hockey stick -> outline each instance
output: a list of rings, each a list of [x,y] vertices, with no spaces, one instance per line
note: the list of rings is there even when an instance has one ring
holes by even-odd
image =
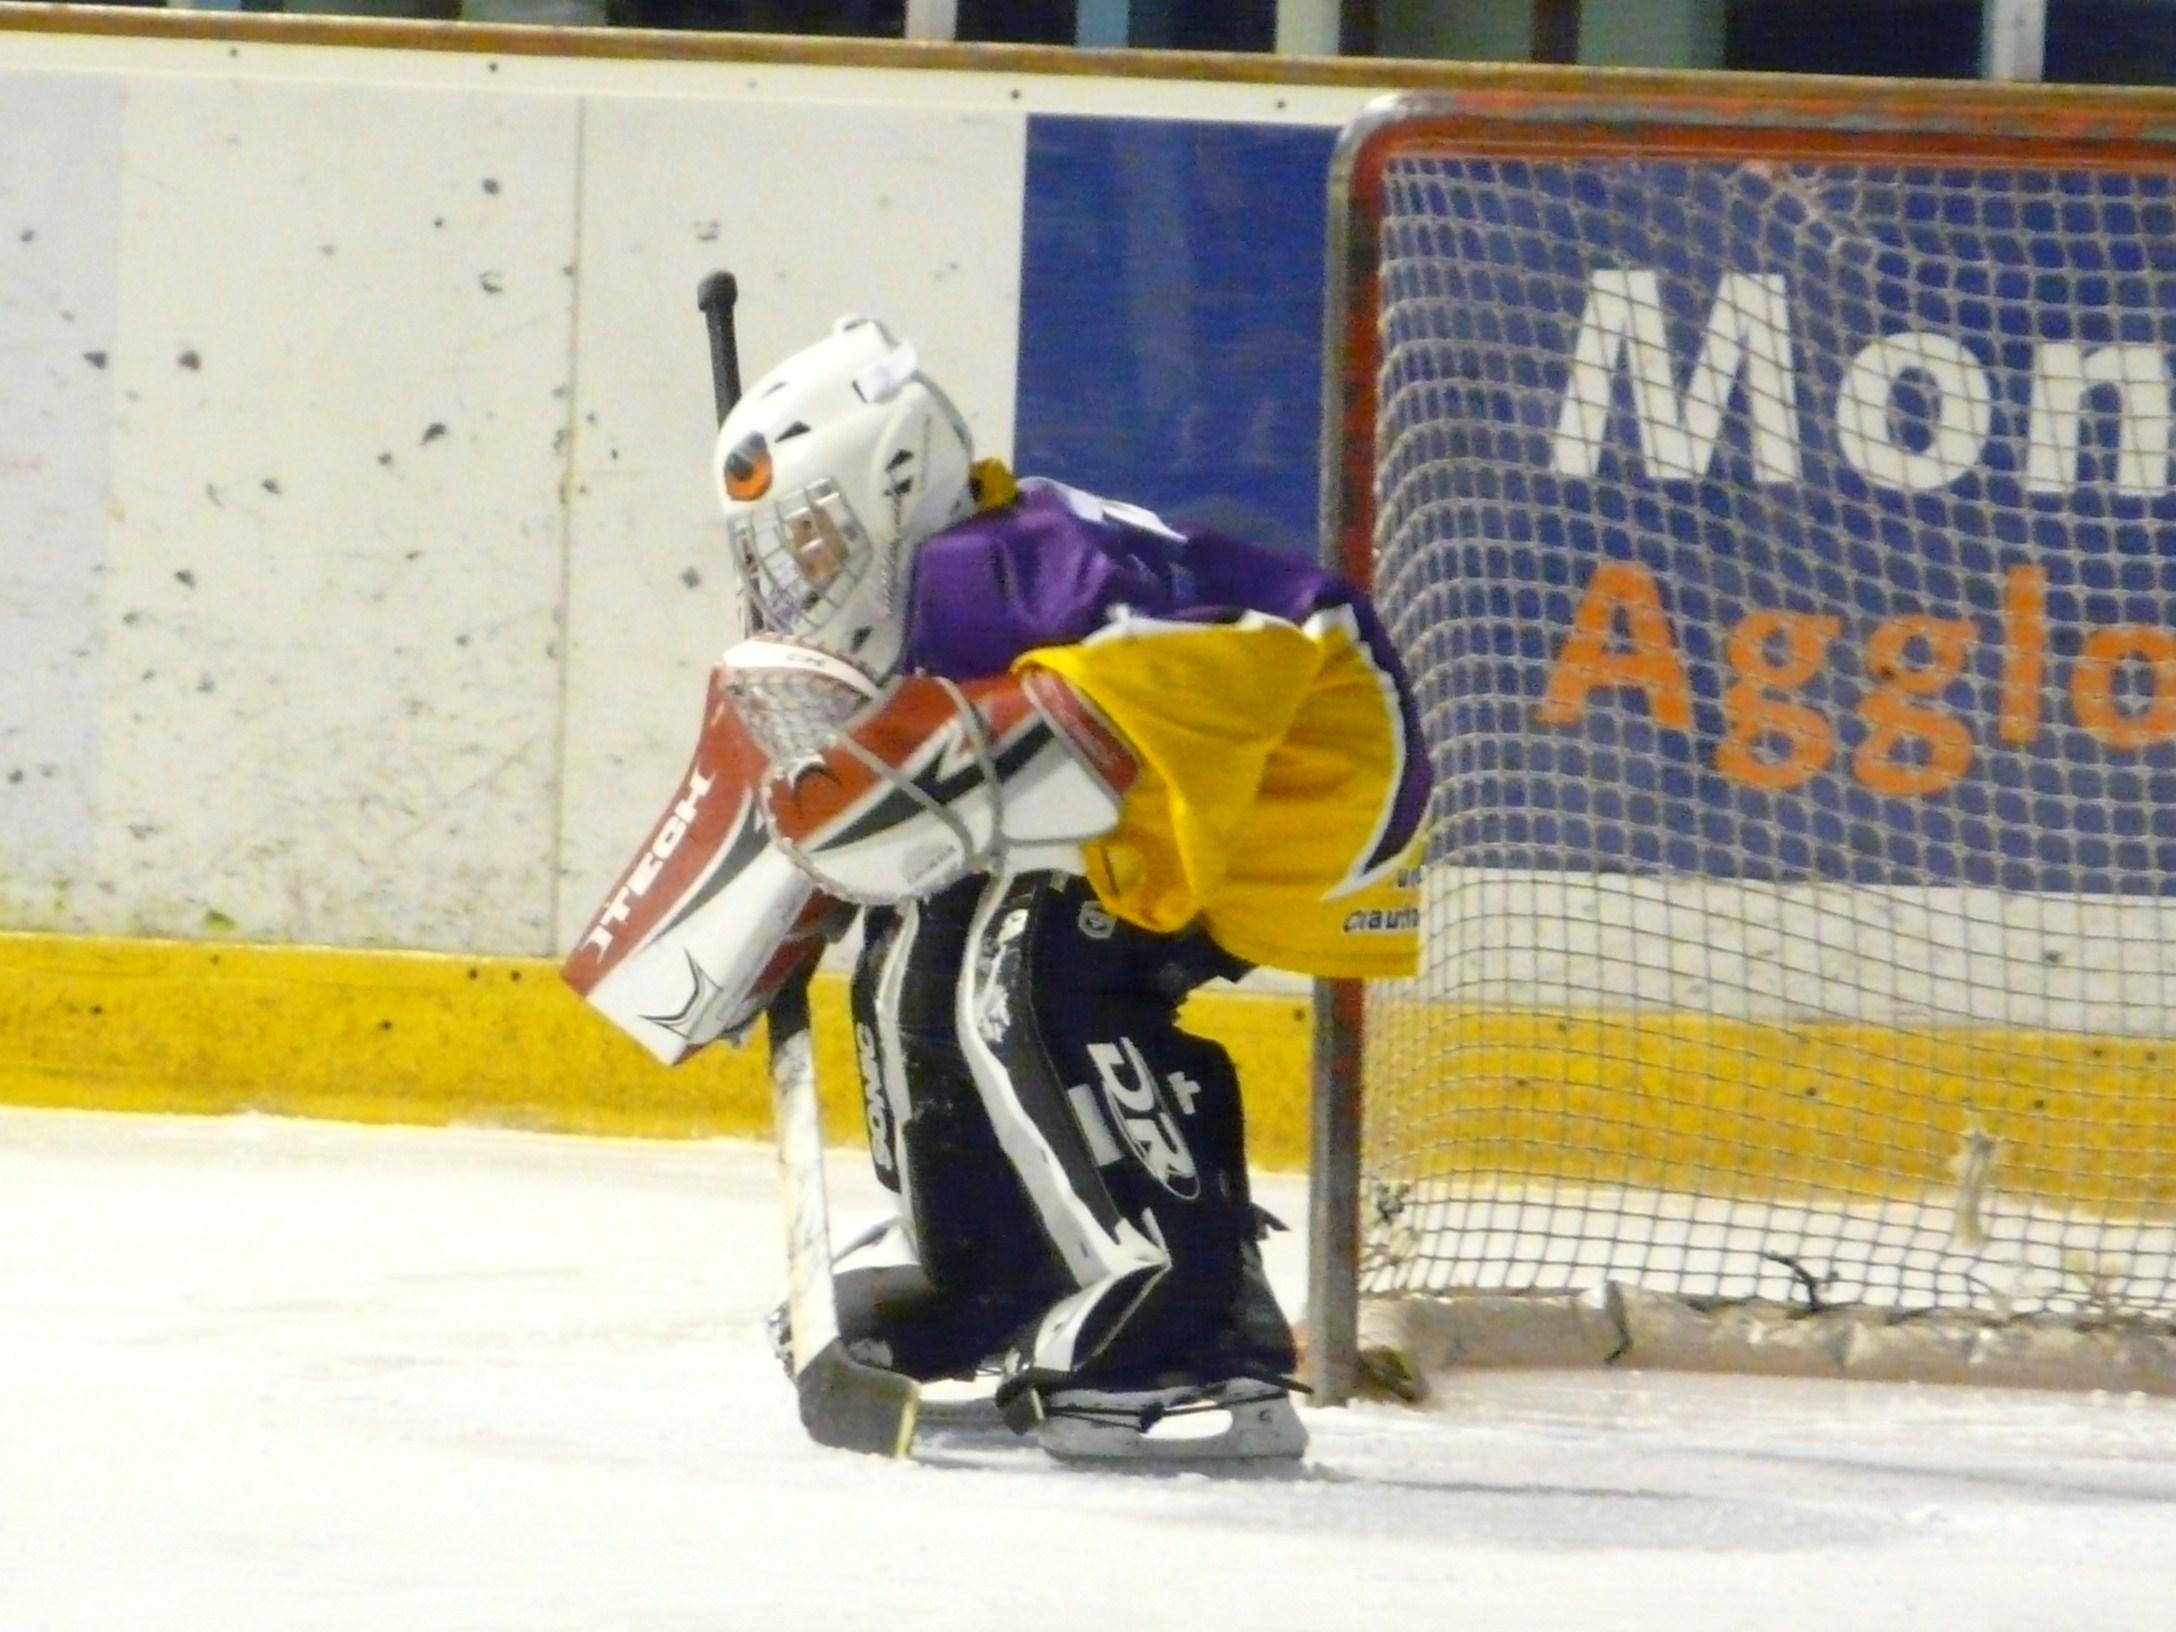
[[[918,1408],[918,1387],[910,1378],[856,1362],[847,1354],[839,1333],[823,1168],[822,1130],[808,999],[809,970],[803,970],[779,991],[767,1008],[769,1060],[787,1242],[792,1367],[801,1420],[812,1439],[823,1445],[892,1456],[905,1455],[910,1445]],[[716,412],[721,424],[740,398],[741,385],[734,315],[738,282],[722,269],[705,276],[698,285],[697,304],[706,319]]]
[[[839,1333],[831,1264],[821,1125],[808,1002],[808,977],[805,973],[790,981],[773,999],[767,1011],[771,1077],[787,1239],[791,1357],[801,1419],[810,1437],[822,1445],[883,1455],[904,1456],[911,1445],[920,1393],[913,1379],[852,1360]]]

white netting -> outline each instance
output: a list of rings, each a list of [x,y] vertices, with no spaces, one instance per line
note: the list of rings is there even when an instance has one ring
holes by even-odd
[[[2170,347],[2176,344],[2176,187],[2165,173],[1615,158],[1528,162],[1415,152],[1390,160],[1381,233],[1375,594],[1418,682],[1437,779],[1422,979],[1372,993],[1366,1040],[1366,1289],[1578,1289],[1604,1280],[1679,1296],[2077,1320],[2176,1318],[2176,628]]]

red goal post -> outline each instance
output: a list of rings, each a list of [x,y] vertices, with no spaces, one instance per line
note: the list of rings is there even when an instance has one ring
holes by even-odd
[[[1364,1300],[1409,1364],[1591,1358],[1867,1374],[2176,1387],[2176,403],[2176,96],[1694,76],[1524,90],[1497,77],[1472,91],[1385,98],[1344,133],[1332,169],[1323,462],[1325,552],[1376,597],[1414,675],[1437,779],[1419,979],[1317,990],[1309,1302],[1311,1382],[1331,1402],[1358,1384]]]

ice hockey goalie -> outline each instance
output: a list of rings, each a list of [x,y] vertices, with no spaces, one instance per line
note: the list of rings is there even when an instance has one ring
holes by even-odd
[[[682,793],[591,932],[589,996],[667,1059],[752,1023],[768,993],[857,908],[864,933],[850,993],[875,1172],[896,1199],[894,1215],[839,1257],[840,1324],[860,1359],[930,1380],[998,1363],[1008,1420],[1060,1457],[1297,1457],[1306,1438],[1291,1401],[1292,1333],[1264,1274],[1244,1152],[1241,1084],[1226,1051],[1176,1022],[1189,991],[1260,965],[1339,978],[1408,974],[1416,961],[1416,850],[1430,784],[1407,680],[1371,608],[1355,590],[1303,562],[974,458],[964,419],[906,346],[872,319],[852,318],[754,383],[720,428],[715,471],[752,639],[729,653],[714,679],[705,736]]]

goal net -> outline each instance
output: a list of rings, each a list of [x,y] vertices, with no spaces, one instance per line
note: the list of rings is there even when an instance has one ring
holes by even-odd
[[[1346,136],[1337,168],[1326,504],[1342,566],[1369,582],[1416,683],[1435,780],[1419,978],[1328,993],[1320,1009],[1315,1317],[1332,1394],[1349,1378],[1351,1316],[1425,1364],[1581,1359],[2176,1388],[2176,501],[2170,471],[2176,325],[2176,167],[2122,102],[1963,96],[1937,113],[1886,91],[1836,100],[1629,103],[1493,92],[1379,105]]]

